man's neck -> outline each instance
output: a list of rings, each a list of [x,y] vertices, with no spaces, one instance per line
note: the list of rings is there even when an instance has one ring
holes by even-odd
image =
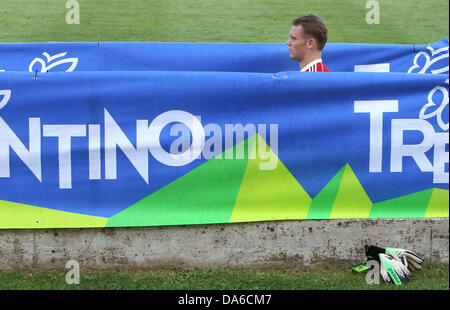
[[[321,52],[317,52],[312,54],[308,56],[310,57],[306,57],[301,61],[299,62],[300,66],[301,69],[305,68],[307,65],[316,60],[321,59]]]

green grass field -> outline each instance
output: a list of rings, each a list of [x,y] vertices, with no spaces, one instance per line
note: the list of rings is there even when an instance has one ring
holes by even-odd
[[[221,270],[159,271],[112,271],[80,272],[80,284],[67,285],[65,281],[65,273],[69,270],[63,271],[6,271],[0,272],[0,290],[16,290],[29,289],[52,290],[70,290],[74,289],[91,290],[225,290],[360,290],[415,290],[419,289],[442,290],[449,290],[449,265],[425,265],[424,270],[413,272],[415,278],[406,285],[396,286],[382,283],[378,285],[370,285],[365,282],[365,273],[357,273],[351,272],[346,268],[316,269],[307,271],[301,270],[258,271],[254,270]]]
[[[365,18],[368,11],[365,0],[292,0],[288,1],[268,0],[137,0],[130,1],[118,0],[78,0],[80,7],[80,25],[70,25],[66,23],[66,0],[1,0],[0,42],[46,42],[50,41],[79,42],[132,42],[244,42],[281,43],[286,41],[292,20],[302,14],[312,13],[321,16],[329,27],[329,42],[383,43],[402,44],[426,44],[449,36],[449,0],[377,0],[380,4],[380,24],[367,24]]]

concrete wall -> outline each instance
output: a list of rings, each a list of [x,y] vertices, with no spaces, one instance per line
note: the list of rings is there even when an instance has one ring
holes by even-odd
[[[312,220],[181,226],[126,228],[74,229],[0,230],[0,269],[25,268],[64,269],[67,261],[73,259],[78,261],[81,269],[144,268],[277,268],[293,268],[330,265],[347,267],[351,264],[361,262],[364,258],[364,243],[387,247],[398,247],[412,250],[425,257],[427,263],[449,263],[449,218],[442,219],[393,219],[343,220]]]

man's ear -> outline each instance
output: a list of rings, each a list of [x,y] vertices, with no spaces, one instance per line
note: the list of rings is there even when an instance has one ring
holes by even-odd
[[[315,39],[313,38],[309,38],[307,41],[307,47],[311,49],[317,47],[317,43]]]

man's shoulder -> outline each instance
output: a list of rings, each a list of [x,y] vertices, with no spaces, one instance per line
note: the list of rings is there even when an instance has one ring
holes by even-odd
[[[330,72],[328,68],[326,66],[321,59],[319,59],[317,60],[312,62],[305,67],[306,68],[301,71],[305,72]]]

